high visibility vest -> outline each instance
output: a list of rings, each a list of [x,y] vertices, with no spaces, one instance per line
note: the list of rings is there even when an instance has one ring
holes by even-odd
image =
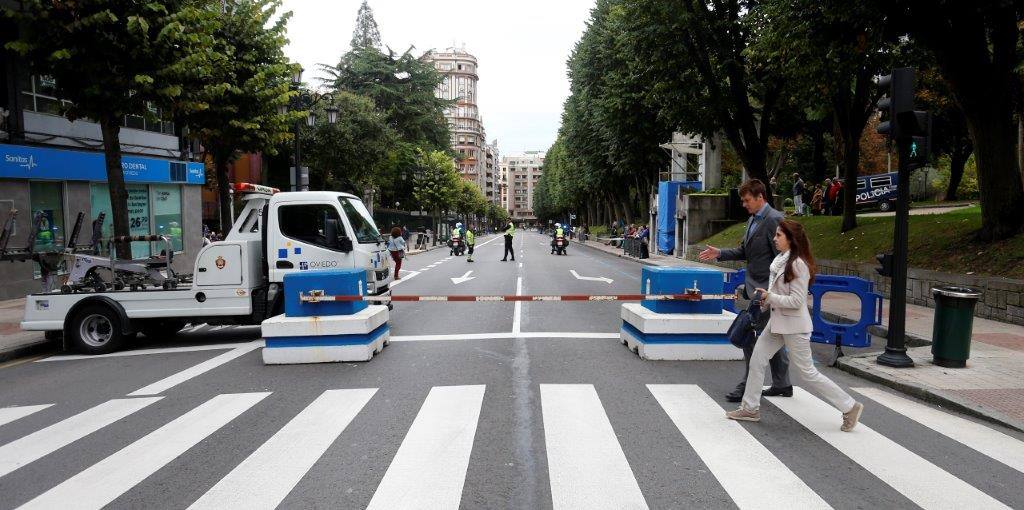
[[[452,232],[452,236],[453,238],[457,238],[461,237],[461,229],[459,228],[454,228]]]
[[[505,235],[510,236],[514,236],[515,232],[515,228],[514,224],[510,222],[508,226],[505,231]]]
[[[474,233],[470,230],[466,230],[466,238],[467,244],[471,245],[475,244],[475,237]]]
[[[560,227],[555,230],[556,237],[564,237],[564,229]]]

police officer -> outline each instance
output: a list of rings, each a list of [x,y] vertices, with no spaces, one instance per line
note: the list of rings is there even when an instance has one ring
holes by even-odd
[[[468,252],[467,262],[473,262],[472,256],[474,252],[475,240],[475,235],[472,228],[467,228],[465,232],[465,239],[467,247],[467,254]]]
[[[462,226],[461,222],[457,222],[454,229],[452,231],[451,238],[449,239],[450,255],[454,255],[454,251],[453,240],[456,239],[460,239],[462,236]]]
[[[511,254],[511,260],[514,261],[514,250],[512,244],[513,238],[515,234],[515,227],[512,221],[510,220],[504,230],[504,257],[501,261],[507,261],[510,254]]]
[[[551,244],[551,254],[555,254],[555,240],[559,237],[564,237],[565,232],[563,228],[560,223],[556,223],[555,228],[553,232]]]

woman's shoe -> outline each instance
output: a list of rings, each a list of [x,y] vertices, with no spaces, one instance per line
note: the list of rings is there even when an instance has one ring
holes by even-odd
[[[741,406],[740,408],[726,413],[726,418],[734,420],[743,421],[760,422],[760,414],[759,410],[752,411],[748,410]]]
[[[858,423],[863,410],[863,405],[856,401],[854,407],[849,412],[843,413],[843,423],[841,427],[841,431],[846,432],[850,432]]]

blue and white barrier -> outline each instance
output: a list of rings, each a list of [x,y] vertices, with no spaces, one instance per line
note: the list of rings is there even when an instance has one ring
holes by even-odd
[[[620,332],[621,341],[642,358],[650,360],[743,360],[743,353],[729,342],[726,334],[736,315],[723,309],[723,299],[707,299],[700,301],[646,301],[623,304],[621,313],[622,325]],[[684,267],[646,267],[642,268],[641,283],[641,292],[645,294],[670,294],[683,293],[686,289],[697,288],[704,294],[723,294],[723,273],[712,269]]]
[[[286,275],[284,281],[285,313],[262,321],[262,333],[266,343],[263,352],[264,364],[288,364],[334,362],[367,361],[389,344],[389,309],[382,305],[369,305],[364,302],[301,302],[300,295],[317,289],[332,295],[363,295],[366,287],[365,281],[366,271],[359,269],[345,269],[299,272]]]

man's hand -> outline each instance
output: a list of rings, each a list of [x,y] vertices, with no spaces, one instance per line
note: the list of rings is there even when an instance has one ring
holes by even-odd
[[[721,250],[712,246],[708,246],[706,249],[699,253],[698,257],[700,261],[705,262],[717,259],[721,255]]]

